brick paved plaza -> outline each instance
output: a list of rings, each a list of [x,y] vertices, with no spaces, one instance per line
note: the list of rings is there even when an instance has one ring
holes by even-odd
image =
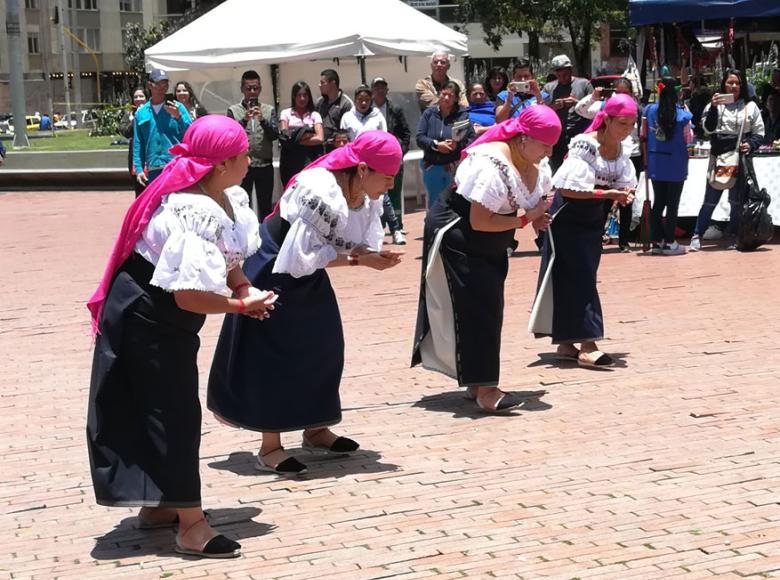
[[[95,287],[131,192],[52,192],[1,194],[0,382],[0,578],[256,578],[263,579],[496,578],[780,578],[780,351],[777,347],[780,286],[780,245],[746,255],[721,248],[676,258],[605,253],[599,277],[608,337],[603,349],[618,354],[621,364],[609,373],[551,363],[549,342],[533,340],[525,331],[539,264],[526,232],[509,268],[504,333],[502,385],[525,398],[522,409],[511,417],[482,416],[444,376],[408,367],[419,277],[422,213],[406,216],[410,242],[404,264],[383,274],[359,267],[332,270],[346,331],[347,359],[342,389],[345,416],[340,431],[362,442],[362,452],[344,461],[302,457],[310,473],[300,480],[281,479],[252,470],[257,434],[225,427],[205,412],[201,456],[204,501],[221,532],[243,543],[244,556],[233,561],[200,561],[173,553],[173,530],[137,531],[133,510],[96,506],[91,487],[85,443],[85,417],[91,357],[86,300]],[[212,316],[203,330],[200,359],[202,395],[221,317]],[[300,434],[291,432],[283,440],[298,455]]]

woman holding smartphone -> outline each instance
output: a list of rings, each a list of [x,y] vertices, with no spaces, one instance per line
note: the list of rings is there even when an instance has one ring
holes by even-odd
[[[299,172],[307,165],[322,155],[324,138],[323,121],[319,112],[315,111],[310,86],[304,81],[298,81],[291,88],[291,107],[283,110],[280,115],[279,125],[280,137],[280,164],[279,169],[282,186],[286,187],[291,178]]]
[[[557,347],[557,357],[577,361],[580,366],[590,368],[605,368],[614,365],[612,357],[600,351],[596,342],[604,336],[603,319],[597,286],[597,273],[601,256],[604,219],[604,204],[616,201],[623,206],[632,203],[637,182],[634,167],[622,143],[631,133],[636,122],[637,104],[633,97],[619,94],[610,98],[584,133],[572,139],[566,159],[553,178],[553,186],[558,189],[552,208],[554,220],[545,237],[537,294],[528,328],[538,337],[549,336]]]
[[[314,453],[345,455],[358,450],[358,442],[334,433],[329,427],[341,422],[342,412],[339,392],[344,362],[344,339],[339,307],[326,268],[361,265],[379,271],[398,265],[403,252],[381,250],[385,232],[381,223],[383,194],[392,186],[403,156],[397,138],[385,131],[366,131],[353,142],[336,149],[312,163],[291,180],[276,209],[261,225],[262,249],[245,263],[244,271],[251,284],[265,284],[277,289],[279,300],[271,318],[262,322],[239,316],[226,316],[209,378],[208,408],[227,423],[263,433],[256,461],[256,469],[283,475],[296,475],[306,472],[306,465],[285,452],[280,438],[283,432],[303,430],[302,448]]]
[[[714,164],[718,155],[736,150],[742,155],[748,155],[762,144],[765,132],[764,124],[759,108],[749,97],[746,83],[742,71],[735,69],[728,69],[724,75],[719,92],[715,93],[703,113],[703,126],[705,134],[710,136],[711,144],[710,163]],[[701,247],[701,238],[709,226],[713,212],[722,195],[723,190],[714,188],[707,181],[704,199],[690,244],[689,251],[699,251]],[[729,201],[731,205],[731,211],[728,234],[731,239],[729,249],[737,248],[734,240],[737,231],[740,215],[739,196],[744,186],[744,176],[739,172],[735,187],[729,188]]]
[[[551,174],[546,158],[559,138],[561,127],[558,117],[548,106],[534,106],[527,109],[518,117],[492,127],[464,151],[462,161],[455,174],[455,189],[446,191],[429,210],[425,220],[421,286],[412,362],[456,379],[481,409],[491,413],[508,411],[521,403],[517,398],[499,389],[500,354],[504,299],[504,285],[508,270],[507,248],[512,242],[516,229],[532,224],[535,229],[544,230],[549,223],[547,195],[551,192]]]

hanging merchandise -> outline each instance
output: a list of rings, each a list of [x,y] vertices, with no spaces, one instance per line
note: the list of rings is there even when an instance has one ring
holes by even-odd
[[[629,54],[626,68],[622,75],[624,77],[631,81],[632,91],[635,97],[640,98],[642,97],[643,93],[640,76],[640,72],[636,63],[631,55]]]

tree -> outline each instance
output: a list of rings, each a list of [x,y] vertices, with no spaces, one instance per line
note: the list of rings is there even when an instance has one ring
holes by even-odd
[[[485,33],[485,41],[496,50],[500,47],[503,37],[510,34],[520,34],[525,31],[528,35],[531,55],[538,57],[533,47],[538,47],[539,36],[555,39],[561,39],[561,30],[570,33],[573,59],[580,73],[590,72],[590,51],[593,41],[599,38],[600,24],[604,22],[627,21],[627,0],[458,0],[462,22],[480,22]]]
[[[141,24],[129,23],[125,28],[126,43],[125,62],[128,68],[137,74],[140,80],[145,76],[145,50],[158,42],[173,32],[173,26],[167,21],[163,21],[145,28]]]

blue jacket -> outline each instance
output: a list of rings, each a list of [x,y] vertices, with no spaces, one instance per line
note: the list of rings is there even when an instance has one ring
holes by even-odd
[[[647,120],[647,145],[648,157],[647,162],[648,177],[660,181],[668,181],[677,182],[686,180],[688,173],[688,155],[683,133],[685,126],[689,124],[693,115],[678,104],[677,108],[676,123],[673,134],[662,140],[658,140],[656,133],[658,117],[658,104],[650,104],[645,108],[644,115]]]
[[[478,124],[482,126],[491,126],[496,123],[495,114],[495,104],[491,102],[487,102],[483,104],[472,104],[469,108],[469,118],[472,124]]]
[[[133,126],[133,164],[137,174],[143,172],[145,168],[152,170],[162,169],[173,157],[168,151],[172,146],[181,142],[186,131],[192,122],[190,115],[182,104],[177,101],[176,105],[181,115],[179,119],[175,119],[166,111],[164,105],[159,113],[155,113],[149,101],[136,110]]]
[[[6,148],[5,147],[1,140],[0,143],[0,157],[5,158],[7,154]]]

